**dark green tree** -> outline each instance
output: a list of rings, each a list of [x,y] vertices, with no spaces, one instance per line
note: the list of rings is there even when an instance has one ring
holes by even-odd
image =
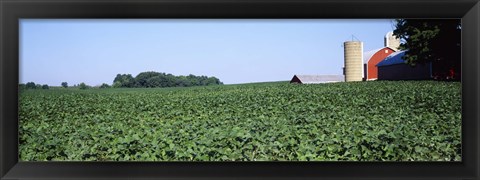
[[[406,61],[406,63],[412,66],[429,62],[432,62],[432,67],[438,74],[433,76],[451,76],[453,72],[455,78],[460,79],[461,69],[461,26],[460,19],[397,19],[395,22],[395,26],[394,35],[402,40],[402,42],[399,48],[403,50],[408,50],[403,57]]]
[[[79,89],[80,89],[84,90],[89,88],[89,86],[82,82],[82,83],[79,84]]]
[[[142,87],[148,87],[153,88],[158,87],[162,87],[163,79],[161,76],[155,76],[148,78],[146,81],[145,85]]]
[[[61,85],[62,87],[67,88],[68,87],[68,83],[66,82],[62,82]]]
[[[116,87],[134,87],[135,85],[135,80],[131,74],[117,74],[113,82],[113,86]]]
[[[189,84],[187,78],[184,76],[178,76],[175,80],[175,86],[178,87],[187,87]]]
[[[206,85],[214,85],[221,84],[221,83],[218,78],[214,77],[210,77],[205,81],[207,82]]]
[[[110,85],[109,85],[105,83],[104,83],[98,88],[103,88],[101,89],[106,88],[110,88]]]
[[[175,87],[176,85],[176,79],[177,77],[171,74],[166,74],[163,79],[163,87]]]
[[[26,89],[36,89],[36,84],[33,82],[29,82],[27,83],[26,83],[25,87],[26,85]]]
[[[49,89],[49,86],[47,84],[43,84],[45,85],[42,85],[42,89]]]
[[[191,74],[187,76],[187,78],[189,82],[189,86],[196,86],[200,85],[199,79],[195,76],[195,75]]]
[[[20,82],[19,87],[20,92],[21,90],[25,90],[26,88],[26,84],[21,83]]]
[[[146,72],[142,72],[138,74],[135,78],[135,86],[138,87],[150,87],[153,85],[149,85],[147,82],[147,80],[153,77],[162,75],[161,73],[150,71]],[[155,82],[154,84],[156,84]]]

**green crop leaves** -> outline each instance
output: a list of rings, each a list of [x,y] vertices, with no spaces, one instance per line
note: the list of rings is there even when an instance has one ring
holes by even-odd
[[[171,88],[87,90],[53,89],[47,91],[31,90],[21,92],[19,104],[19,156],[22,161],[461,161],[461,84],[457,82],[410,81],[387,82],[374,82],[318,84],[314,85],[294,85],[286,83],[274,83],[178,88]]]

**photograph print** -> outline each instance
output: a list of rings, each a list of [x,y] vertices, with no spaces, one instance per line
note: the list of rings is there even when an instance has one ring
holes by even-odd
[[[191,161],[195,162],[254,161],[382,162],[387,161],[462,161],[461,38],[461,19],[208,19],[20,19],[19,102],[19,161],[139,161],[166,162]]]

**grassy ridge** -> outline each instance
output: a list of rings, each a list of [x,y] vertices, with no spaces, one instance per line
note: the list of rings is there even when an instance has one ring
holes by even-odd
[[[461,95],[461,85],[457,82],[410,81],[406,82],[378,82],[339,83],[308,85],[296,85],[285,82],[181,88],[143,89],[102,89],[78,90],[61,89],[51,90],[30,90],[20,93],[20,159],[27,161],[60,160],[103,160],[120,161],[131,160],[154,161],[198,161],[243,160],[250,161],[273,160],[358,161],[459,161],[461,157]]]

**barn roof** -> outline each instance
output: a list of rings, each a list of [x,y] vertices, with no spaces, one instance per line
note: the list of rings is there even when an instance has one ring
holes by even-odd
[[[398,51],[393,53],[388,56],[383,60],[377,64],[378,67],[383,66],[393,65],[398,64],[404,64],[405,62],[406,61],[401,58],[405,55],[406,50],[402,51]]]
[[[388,47],[381,47],[383,48],[379,48],[365,52],[363,54],[363,62],[366,63],[371,59],[374,54],[381,50],[385,48],[389,48],[391,50],[395,52],[396,51]]]
[[[344,80],[344,76],[342,75],[294,75],[295,78],[295,76],[304,84],[313,84],[317,83],[334,82],[340,82]]]

